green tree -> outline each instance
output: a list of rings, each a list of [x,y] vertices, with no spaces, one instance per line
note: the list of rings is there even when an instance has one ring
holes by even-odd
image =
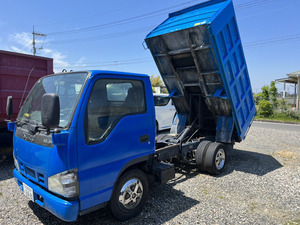
[[[273,107],[276,109],[278,105],[278,102],[276,96],[277,98],[278,93],[278,89],[276,88],[275,81],[272,81],[270,85],[269,92]]]
[[[161,76],[156,76],[156,77],[153,75],[151,75],[150,79],[152,87],[164,87],[164,85],[160,77]]]
[[[257,93],[259,94],[253,94],[254,100],[256,105],[259,105],[259,103],[261,99],[261,93]]]
[[[265,101],[269,101],[270,99],[270,87],[268,85],[264,85],[261,89],[262,90],[261,95],[261,99]]]
[[[269,116],[273,115],[274,111],[272,106],[270,102],[265,100],[261,100],[259,104],[258,115],[264,117],[271,117]]]
[[[152,89],[153,93],[156,93],[155,89],[152,85]]]

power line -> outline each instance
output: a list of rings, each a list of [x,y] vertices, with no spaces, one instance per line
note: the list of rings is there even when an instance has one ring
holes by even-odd
[[[145,19],[151,18],[156,16],[161,15],[165,13],[165,11],[170,11],[170,9],[176,8],[181,6],[189,4],[199,0],[192,0],[187,2],[173,6],[159,10],[137,16],[132,17],[111,22],[104,24],[97,25],[83,28],[56,32],[48,33],[48,35],[62,35],[68,33],[70,34],[75,33],[91,31],[95,30],[100,29],[106,28],[114,26],[118,26],[129,23],[139,21]]]
[[[71,63],[70,61],[70,64],[81,66],[80,65],[84,66],[87,65],[87,66],[90,65],[96,65],[94,64],[100,65],[98,64],[103,65],[117,63],[130,63],[134,62],[147,61],[152,60],[152,59],[148,57],[146,58],[129,59],[121,60],[105,61],[89,62],[90,63],[79,62],[75,62]]]
[[[96,41],[113,38],[116,37],[132,35],[134,35],[138,33],[145,32],[149,30],[154,28],[154,26],[151,26],[147,27],[143,27],[130,30],[123,31],[119,32],[111,33],[100,35],[89,37],[78,38],[65,40],[57,41],[50,41],[46,43],[50,44],[72,44],[77,42]]]
[[[125,19],[115,21],[103,24],[82,28],[63,31],[51,32],[47,34],[50,35],[61,35],[77,33],[83,32],[87,32],[111,27],[116,26],[124,25],[125,24],[147,19],[157,16],[162,15],[167,11],[169,12],[171,8],[172,9],[177,8],[181,6],[189,4],[199,0],[190,0],[192,1],[184,2],[184,3],[173,6],[159,10],[144,14],[137,16],[132,17]],[[247,9],[249,8],[258,6],[276,1],[278,0],[255,0],[249,2],[238,5],[235,7],[236,11]]]
[[[103,63],[88,65],[82,65],[82,66],[74,64],[76,66],[72,66],[72,69],[84,68],[89,67],[89,68],[94,67],[107,67],[121,65],[135,64],[140,63],[146,62],[153,61],[153,60],[149,58],[149,59],[140,60],[138,59],[126,62],[127,61],[114,61],[110,63]],[[60,67],[55,67],[58,68],[63,68],[66,66],[62,66]]]
[[[278,0],[254,0],[249,2],[248,2],[240,4],[241,5],[238,5],[235,7],[236,11],[247,9],[249,8],[258,6],[270,3]]]
[[[58,32],[49,33],[48,35],[60,35],[69,33],[69,34],[81,32],[86,32],[95,30],[100,29],[108,28],[114,26],[118,26],[137,21],[146,19],[163,14],[164,14],[164,11],[168,10],[168,12],[171,8],[175,8],[186,4],[190,4],[196,0],[192,0],[192,1],[187,2],[160,10],[158,11],[152,12],[138,16],[133,17],[104,24],[77,29]],[[73,39],[57,41],[48,42],[48,43],[55,44],[64,44],[77,42],[84,41],[94,41],[98,39],[106,39],[116,37],[120,35],[128,35],[130,34],[126,32],[137,32],[135,33],[142,32],[145,28],[140,28],[136,29],[125,31],[97,36],[88,37]],[[245,3],[236,6],[236,11],[268,3],[276,1],[277,0],[257,0]],[[153,27],[155,26],[154,24]]]
[[[279,43],[286,42],[295,41],[300,39],[300,34],[292,34],[294,35],[289,35],[278,37],[267,39],[257,41],[246,43],[243,45],[245,49],[246,48],[261,45],[266,45],[275,43]]]
[[[20,51],[21,49],[21,53],[23,51],[31,45],[32,45],[32,42],[30,41],[28,41],[28,43],[23,45],[23,47],[21,47]]]
[[[44,24],[40,24],[35,26],[42,26],[42,27],[54,25],[65,23],[78,21],[87,19],[99,16],[99,15],[104,16],[102,15],[111,14],[109,13],[120,11],[125,9],[134,7],[138,5],[141,5],[147,2],[148,2],[148,0],[144,1],[141,2],[142,1],[140,0],[140,2],[135,4],[131,5],[128,5],[124,7],[118,8],[120,9],[111,10],[103,12],[93,15],[79,18],[70,20],[60,21],[52,23]]]
[[[151,58],[137,58],[139,59],[122,60],[118,60],[102,62],[84,63],[69,63],[77,65],[72,68],[75,68],[95,67],[97,66],[114,66],[118,65],[135,64],[144,62],[153,61]],[[245,48],[262,45],[275,43],[280,42],[288,41],[292,41],[300,39],[300,34],[293,34],[295,35],[290,35],[274,38],[266,39],[258,41],[251,42],[243,44],[244,49]],[[63,67],[59,67],[57,68],[61,68]]]
[[[101,35],[90,37],[86,37],[82,38],[72,39],[57,41],[47,42],[50,44],[71,44],[76,42],[91,41],[95,41],[107,39],[117,37],[131,35],[147,31],[151,28],[152,28],[156,25],[153,25],[153,26],[137,28],[136,29],[128,30],[120,32],[112,33]],[[255,46],[260,45],[266,45],[274,43],[285,42],[295,41],[299,39],[300,39],[300,34],[291,34],[293,35],[289,35],[278,37],[261,40],[251,42],[243,44],[243,47],[246,48]]]

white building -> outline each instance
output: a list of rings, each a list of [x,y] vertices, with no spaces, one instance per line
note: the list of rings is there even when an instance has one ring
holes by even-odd
[[[287,74],[287,78],[277,79],[276,78],[275,82],[280,82],[284,83],[284,94],[286,91],[286,85],[287,83],[296,85],[295,86],[295,92],[294,90],[295,95],[294,100],[295,109],[298,111],[300,111],[300,71],[296,71],[298,72],[295,72]],[[285,98],[285,96],[282,97]]]

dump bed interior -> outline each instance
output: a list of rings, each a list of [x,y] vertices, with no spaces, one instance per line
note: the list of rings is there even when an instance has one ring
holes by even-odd
[[[177,12],[169,14],[169,18],[148,34],[145,41],[152,54],[165,84],[170,94],[173,98],[174,104],[179,114],[186,115],[186,125],[190,125],[199,114],[202,121],[198,124],[202,130],[214,130],[218,140],[225,142],[229,142],[229,137],[234,132],[237,139],[243,139],[256,113],[249,76],[236,21],[233,5],[231,0],[214,0],[199,4]]]

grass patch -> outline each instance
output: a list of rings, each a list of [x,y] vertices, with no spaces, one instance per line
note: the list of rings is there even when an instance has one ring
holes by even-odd
[[[269,120],[285,122],[293,122],[300,123],[300,118],[298,117],[298,113],[285,112],[283,113],[275,112],[274,114],[268,117],[266,117],[259,115],[256,116],[255,119],[264,120]]]
[[[0,191],[0,197],[4,196],[3,195]]]
[[[220,199],[224,199],[224,196],[220,195],[219,197]]]

